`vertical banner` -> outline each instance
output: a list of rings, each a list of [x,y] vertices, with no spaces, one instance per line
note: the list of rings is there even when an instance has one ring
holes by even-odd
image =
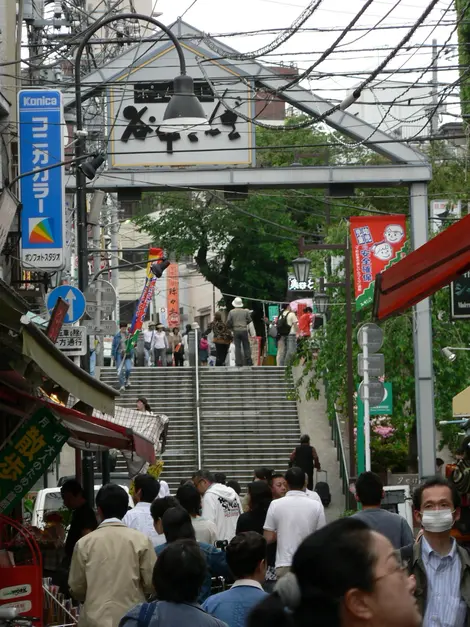
[[[24,270],[59,270],[64,268],[66,262],[65,255],[65,192],[64,167],[59,165],[50,169],[34,173],[21,179],[19,183],[22,206],[21,217],[21,262]],[[18,97],[19,159],[19,175],[57,164],[64,160],[63,102],[61,92],[57,90],[30,90],[20,90]]]
[[[167,284],[167,312],[168,328],[180,327],[179,287],[179,267],[177,263],[171,263],[166,272]]]
[[[159,248],[150,248],[148,258],[149,262],[147,268],[147,273],[144,286],[133,317],[129,333],[129,339],[126,352],[129,352],[136,345],[140,331],[144,323],[147,311],[153,296],[157,279],[151,271],[151,263],[157,260],[163,258],[163,250]]]
[[[0,452],[0,513],[8,514],[46,471],[71,435],[56,419],[51,411],[46,408],[42,408],[37,411],[16,431],[11,439]]]
[[[376,275],[402,259],[406,254],[406,217],[402,214],[395,215],[373,216],[350,217],[350,225],[351,245],[353,257],[354,279],[356,303],[356,310],[360,310],[373,303],[375,279]]]

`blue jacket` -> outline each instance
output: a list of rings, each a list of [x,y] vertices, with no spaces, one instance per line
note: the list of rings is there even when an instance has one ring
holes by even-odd
[[[121,341],[121,332],[118,332],[113,338],[111,353],[113,359],[116,360]],[[133,350],[129,353],[131,354],[126,355],[127,358],[132,358],[133,354]]]
[[[226,624],[208,614],[197,604],[182,604],[163,601],[159,601],[151,604],[154,606],[149,622],[144,627],[153,627],[227,627]],[[139,622],[139,617],[141,605],[137,605],[129,611],[120,621],[119,627],[143,627]]]
[[[232,576],[228,567],[226,560],[225,552],[209,544],[202,542],[197,542],[206,560],[208,571],[206,578],[202,587],[197,602],[202,603],[210,596],[211,590],[211,578],[217,576],[232,579]],[[155,547],[155,551],[157,556],[166,548],[167,543]]]
[[[267,596],[266,592],[252,585],[236,585],[230,589],[210,597],[203,603],[203,609],[213,616],[227,623],[228,627],[246,627],[248,617],[252,609]]]

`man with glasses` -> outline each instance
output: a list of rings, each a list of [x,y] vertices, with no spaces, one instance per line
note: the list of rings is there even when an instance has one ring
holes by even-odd
[[[437,476],[427,480],[414,491],[413,500],[416,519],[422,527],[422,535],[419,541],[401,549],[401,557],[409,563],[409,574],[415,576],[417,585],[415,595],[423,617],[423,627],[470,627],[470,557],[465,549],[459,546],[451,536],[451,531],[454,524],[460,517],[460,497],[454,486],[442,477]]]

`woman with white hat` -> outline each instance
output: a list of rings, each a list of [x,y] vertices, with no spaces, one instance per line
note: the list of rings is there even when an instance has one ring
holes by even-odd
[[[236,359],[236,366],[240,367],[244,365],[252,366],[251,351],[248,333],[248,327],[252,320],[249,310],[245,309],[241,298],[237,297],[232,302],[233,309],[229,314],[227,321],[227,327],[233,331]]]

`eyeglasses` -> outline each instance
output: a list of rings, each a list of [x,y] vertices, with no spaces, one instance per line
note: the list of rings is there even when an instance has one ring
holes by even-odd
[[[403,560],[400,559],[402,558],[397,558],[397,562],[395,568],[389,572],[374,578],[374,581],[378,581],[385,578],[398,572],[402,574],[408,573],[408,562]]]

